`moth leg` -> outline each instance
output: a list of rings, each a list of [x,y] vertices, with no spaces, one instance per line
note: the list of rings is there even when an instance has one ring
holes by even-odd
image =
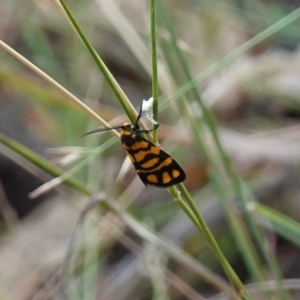
[[[153,131],[159,127],[159,124],[156,124],[153,129],[147,130],[138,130],[138,133],[148,133]]]

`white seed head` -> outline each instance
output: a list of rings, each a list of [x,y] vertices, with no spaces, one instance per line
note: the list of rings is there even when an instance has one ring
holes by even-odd
[[[156,125],[157,123],[153,118],[153,97],[152,97],[147,100],[143,100],[142,107],[142,112],[146,112],[146,117],[152,124]]]

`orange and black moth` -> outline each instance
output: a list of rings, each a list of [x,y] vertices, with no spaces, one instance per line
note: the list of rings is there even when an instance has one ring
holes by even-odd
[[[141,136],[144,133],[148,133],[159,127],[156,124],[153,130],[141,130],[138,124],[142,112],[142,108],[134,124],[130,124],[126,122],[121,126],[94,130],[87,133],[85,135],[97,132],[113,129],[121,129],[121,142],[127,154],[134,166],[137,173],[141,180],[146,186],[151,185],[163,188],[177,184],[184,181],[186,177],[185,173],[175,160],[156,145]]]

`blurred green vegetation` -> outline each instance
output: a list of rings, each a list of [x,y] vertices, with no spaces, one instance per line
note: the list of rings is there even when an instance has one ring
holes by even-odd
[[[159,140],[163,149],[178,161],[187,174],[185,185],[226,257],[254,299],[297,299],[299,243],[299,150],[300,88],[299,21],[300,13],[297,1],[165,1],[157,0],[157,32],[159,107]],[[69,204],[81,218],[81,232],[71,245],[71,258],[51,261],[35,268],[35,272],[52,272],[62,267],[68,269],[63,282],[64,294],[53,281],[46,285],[48,278],[39,283],[39,287],[29,293],[31,297],[45,291],[54,299],[140,299],[204,299],[228,291],[227,279],[213,251],[188,218],[165,190],[143,186],[132,167],[126,164],[126,155],[120,143],[113,143],[108,133],[81,138],[82,134],[99,126],[90,115],[59,91],[2,49],[0,71],[0,130],[4,136],[0,142],[7,145],[5,136],[32,149],[57,148],[55,164],[50,153],[37,151],[36,160],[47,160],[44,165],[22,154],[21,147],[9,147],[50,175],[70,170],[73,177],[68,182]],[[27,1],[13,0],[0,3],[0,39],[30,61],[90,107],[114,127],[129,119],[117,98],[93,59],[54,1]],[[143,100],[151,97],[150,1],[68,1],[67,5],[87,38],[134,106],[138,110]],[[93,209],[87,203],[86,194],[105,191],[107,208]],[[9,300],[11,287],[19,274],[13,274],[2,287],[1,293]],[[116,199],[119,206],[115,206],[108,199]],[[274,282],[269,288],[266,282]]]

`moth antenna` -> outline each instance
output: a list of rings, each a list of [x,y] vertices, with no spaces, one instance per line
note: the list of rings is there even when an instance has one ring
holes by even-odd
[[[116,129],[120,129],[123,127],[121,126],[116,126],[118,127],[103,128],[98,128],[88,132],[82,135],[81,137],[83,137],[87,135],[99,132],[111,130]]]
[[[138,125],[137,124],[139,121],[142,115],[142,111],[143,113],[142,108],[142,104],[139,111],[139,113],[135,122],[134,125]]]

